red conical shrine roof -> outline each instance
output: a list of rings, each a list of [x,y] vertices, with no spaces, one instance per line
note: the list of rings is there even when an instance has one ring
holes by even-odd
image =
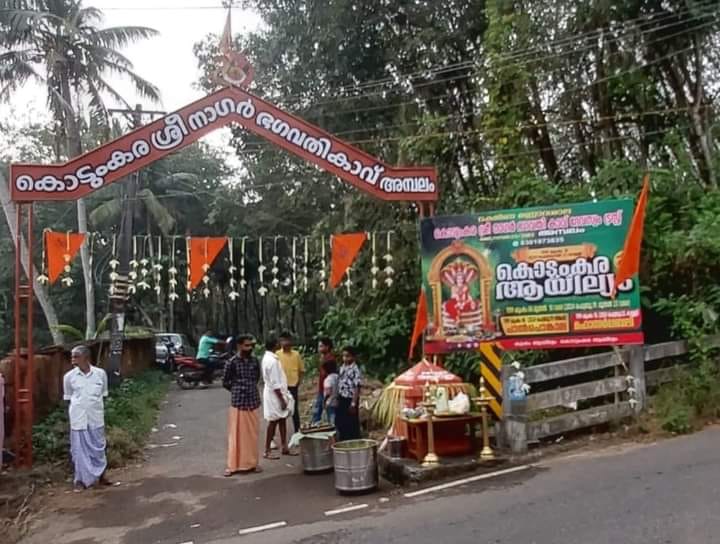
[[[412,367],[396,378],[393,382],[397,385],[413,387],[418,386],[422,386],[427,383],[432,384],[444,384],[463,383],[462,378],[426,360],[423,360]]]

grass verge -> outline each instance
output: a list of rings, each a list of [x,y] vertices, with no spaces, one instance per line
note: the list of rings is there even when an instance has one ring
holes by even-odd
[[[154,423],[162,400],[166,393],[169,382],[167,376],[160,371],[150,370],[136,377],[127,379],[118,387],[112,390],[110,396],[105,403],[105,414],[108,462],[110,468],[116,468],[139,455]],[[34,426],[33,433],[34,457],[38,463],[54,464],[67,461],[69,454],[69,427],[66,407],[62,406],[58,408],[41,422]]]

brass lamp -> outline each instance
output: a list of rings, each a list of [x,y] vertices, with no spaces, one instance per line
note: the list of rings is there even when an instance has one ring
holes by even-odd
[[[482,423],[482,434],[483,446],[478,461],[481,462],[491,461],[495,459],[495,455],[490,446],[488,427],[488,407],[492,398],[488,393],[484,383],[484,379],[481,375],[480,382],[479,397],[475,397],[473,400],[480,406]]]
[[[433,417],[435,406],[435,402],[433,392],[427,381],[424,388],[424,400],[422,404],[426,411],[428,424],[428,451],[422,462],[422,467],[431,467],[439,465],[439,459],[434,450],[434,440]]]

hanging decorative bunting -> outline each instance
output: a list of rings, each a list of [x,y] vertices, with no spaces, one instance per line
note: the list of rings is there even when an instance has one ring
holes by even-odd
[[[142,257],[140,261],[140,281],[137,283],[137,287],[144,292],[152,288],[148,281],[150,272],[150,261],[148,257],[149,254],[148,245],[151,241],[151,236],[145,236],[142,241],[142,252],[141,250]]]
[[[117,258],[117,237],[114,233],[112,237],[111,254],[111,259],[109,262],[110,271],[109,276],[110,282],[109,293],[112,297],[115,293],[116,286],[116,282],[119,277],[117,270],[118,265],[119,267],[119,261]]]
[[[275,236],[273,240],[273,255],[271,259],[272,263],[271,274],[272,272],[272,277],[271,284],[273,288],[277,289],[279,286],[280,280],[279,282],[278,275],[279,271],[278,264],[279,260],[277,243],[280,236]]]
[[[158,298],[158,302],[162,301],[161,300],[162,287],[161,286],[163,265],[162,264],[162,237],[158,235],[157,242],[158,242],[157,249],[155,255],[155,261],[152,267],[153,272],[154,276],[154,289],[156,294]]]
[[[171,246],[171,257],[170,262],[171,266],[168,270],[168,276],[169,292],[168,297],[172,304],[179,298],[179,296],[176,291],[178,283],[177,278],[178,271],[176,265],[176,237],[172,237]]]
[[[267,294],[268,290],[264,284],[264,273],[267,268],[263,263],[263,240],[261,236],[258,241],[258,263],[259,261],[258,271],[260,287],[258,289],[260,296],[263,297]]]
[[[320,239],[321,247],[321,263],[320,276],[321,280],[320,283],[321,290],[325,290],[327,285],[326,281],[327,277],[327,271],[326,252],[325,239],[322,235]]]
[[[240,273],[240,288],[245,289],[247,285],[246,276],[245,266],[246,254],[246,243],[247,237],[243,237],[241,240],[241,250]]]
[[[393,233],[392,231],[388,231],[386,238],[386,253],[383,257],[386,263],[384,270],[386,275],[385,284],[389,287],[393,286],[394,278],[394,269],[391,265],[393,260],[393,256],[391,253],[391,237]]]
[[[195,289],[201,282],[204,284],[203,293],[207,299],[209,295],[209,277],[208,273],[212,264],[228,242],[226,237],[189,237],[188,241],[189,261],[188,265],[189,271],[189,290]]]
[[[308,270],[309,250],[309,246],[308,237],[304,237],[304,246],[303,269],[303,288],[304,292],[308,292],[309,282]]]
[[[49,283],[49,279],[47,269],[47,259],[46,238],[45,234],[50,230],[45,228],[43,232],[42,244],[41,267],[41,273],[36,277],[37,282],[41,285],[46,285]]]
[[[135,294],[137,290],[136,282],[138,278],[138,271],[139,263],[137,259],[138,255],[137,248],[137,237],[133,236],[132,242],[133,250],[133,257],[129,264],[130,270],[128,275],[129,279],[128,288],[128,294],[131,295]]]
[[[371,264],[372,286],[373,289],[377,289],[378,283],[377,275],[380,270],[377,264],[376,236],[376,232],[371,234]]]
[[[47,273],[46,277],[49,284],[54,284],[64,271],[65,275],[62,280],[63,285],[68,286],[72,285],[73,281],[69,274],[70,274],[72,260],[76,255],[86,238],[85,234],[67,232],[63,233],[46,230],[44,233],[44,250],[47,261]],[[40,276],[37,281],[45,280],[43,276]]]
[[[297,293],[297,239],[293,236],[292,243],[292,282],[293,294]]]
[[[236,289],[237,285],[237,281],[234,274],[238,271],[234,263],[234,244],[233,239],[231,236],[228,240],[228,244],[229,258],[230,266],[228,270],[230,275],[229,283],[231,291],[228,296],[233,302],[240,296]]]
[[[352,233],[333,235],[331,239],[331,279],[330,284],[331,288],[336,288],[354,261],[363,244],[367,238],[367,233],[363,232],[361,233]]]
[[[186,271],[187,279],[186,288],[187,286],[186,295],[186,299],[189,304],[192,298],[191,294],[193,289],[191,280],[190,253],[190,239],[188,236],[186,239]]]

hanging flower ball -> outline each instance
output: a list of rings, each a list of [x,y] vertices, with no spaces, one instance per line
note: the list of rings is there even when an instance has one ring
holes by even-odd
[[[71,266],[69,265],[65,265],[64,268],[64,272],[66,273],[70,273],[71,269]]]
[[[38,283],[42,285],[47,285],[49,282],[49,278],[47,275],[43,274],[42,274],[37,277],[37,279]]]
[[[240,283],[239,284],[242,289],[245,289],[247,285],[247,281],[245,279],[241,279]]]
[[[143,258],[142,260],[141,258],[140,264],[144,267],[145,267],[149,264],[149,260],[147,258]]]
[[[120,262],[116,259],[112,259],[109,263],[110,268],[114,270],[115,269],[119,266]]]
[[[230,274],[234,274],[237,270],[237,266],[236,268],[234,265],[231,265],[228,270]]]
[[[261,297],[263,297],[267,294],[268,290],[265,286],[261,286],[258,290],[259,293]]]
[[[231,291],[228,296],[233,302],[239,297],[239,293],[235,291]]]
[[[73,285],[74,282],[72,278],[70,277],[63,277],[61,281],[62,285],[66,286],[64,287],[69,287]]]
[[[176,275],[178,272],[177,268],[173,266],[169,268],[168,272],[173,275]]]
[[[387,287],[391,287],[393,284],[394,280],[390,277],[389,277],[384,280]]]
[[[204,263],[202,267],[203,272],[207,272],[210,268],[210,264],[206,263]]]
[[[210,293],[210,289],[206,287],[206,288],[202,289],[204,290],[202,291],[205,298],[209,298]]]
[[[133,280],[133,281],[137,279],[138,275],[136,271],[130,271],[129,274],[130,279]]]
[[[173,301],[175,301],[179,299],[179,295],[177,293],[173,292],[169,294],[169,299]]]
[[[130,261],[129,264],[132,268],[137,268],[139,264],[137,260],[134,259]]]
[[[153,265],[153,269],[158,272],[162,271],[163,269],[163,265],[158,263]]]
[[[114,282],[119,278],[119,274],[115,272],[111,272],[109,276],[111,281]]]
[[[275,278],[271,281],[271,283],[274,288],[278,288],[280,283],[279,279]]]
[[[271,260],[272,260],[273,264],[277,264],[278,260],[279,262],[279,257],[276,255],[274,255]]]

